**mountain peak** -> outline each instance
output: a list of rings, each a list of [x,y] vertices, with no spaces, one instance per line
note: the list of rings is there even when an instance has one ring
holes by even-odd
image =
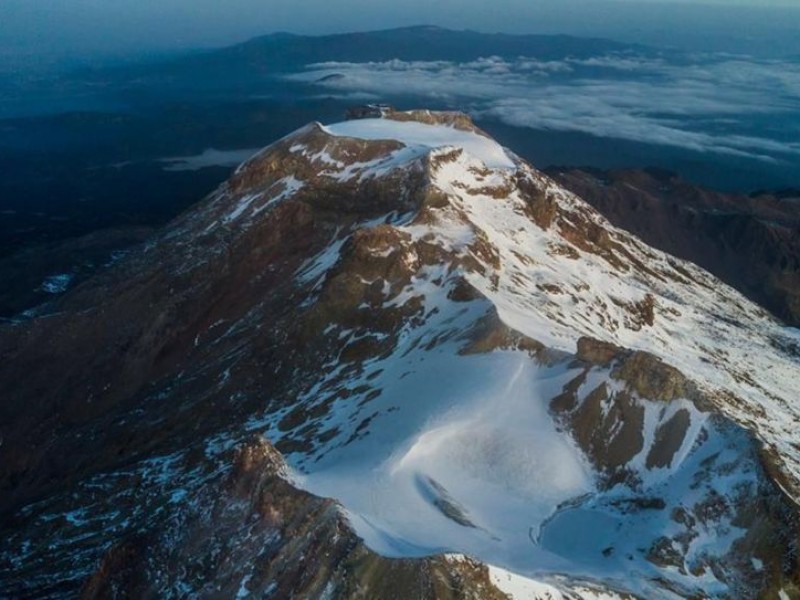
[[[321,202],[323,194],[339,200],[338,208],[348,210],[354,206],[353,198],[363,196],[362,191],[369,190],[364,204],[371,206],[379,195],[375,190],[383,187],[391,197],[391,188],[412,189],[424,187],[432,165],[442,166],[447,160],[467,170],[516,171],[520,161],[478,128],[463,113],[451,112],[414,111],[402,112],[389,109],[379,118],[369,117],[327,125],[310,123],[269,146],[240,166],[225,188],[236,195],[228,216],[221,216],[221,222],[244,221],[250,216],[261,214],[268,207],[292,194],[302,197],[312,192],[317,194],[316,202]],[[401,201],[395,208],[407,210],[407,206]],[[395,199],[402,199],[406,194],[393,194]]]
[[[258,570],[246,585],[264,595],[290,548],[274,533],[286,525],[291,539],[307,539],[308,529],[289,525],[308,521],[333,534],[302,548],[305,562],[330,565],[331,595],[357,587],[373,598],[393,595],[349,566],[337,540],[361,538],[358,552],[383,570],[402,564],[414,582],[443,552],[446,573],[469,559],[474,584],[502,589],[513,573],[534,596],[590,598],[606,592],[622,597],[754,596],[797,579],[795,548],[800,490],[800,450],[792,442],[796,424],[800,333],[786,328],[699,267],[657,251],[609,222],[587,204],[480,131],[461,113],[381,110],[381,115],[326,125],[314,122],[273,143],[243,164],[226,184],[102,278],[66,294],[53,315],[15,326],[1,348],[0,388],[12,390],[23,427],[3,433],[0,509],[12,511],[40,496],[49,498],[23,513],[0,565],[35,564],[44,581],[74,580],[75,545],[100,534],[132,544],[148,530],[147,548],[203,566],[205,583],[235,564]],[[224,521],[236,544],[216,536],[216,505],[206,508],[228,477],[227,488],[261,515]],[[133,571],[182,590],[184,570],[141,559]],[[52,524],[62,518],[75,524],[61,544],[52,543]],[[114,578],[118,551],[108,545],[101,578]],[[48,495],[57,476],[79,483],[64,496]],[[279,582],[284,596],[309,590],[300,579]],[[40,365],[59,365],[42,373],[52,393],[26,374]],[[270,446],[248,443],[254,433],[265,438],[286,458],[285,468]],[[138,505],[130,515],[119,514],[135,487]],[[310,495],[338,500],[347,519],[338,519],[333,503],[320,503]],[[113,348],[86,363],[87,348]],[[232,462],[230,450],[243,442],[250,448]],[[174,524],[192,523],[191,535],[184,539]],[[53,405],[69,418],[53,419]],[[92,460],[63,461],[76,454]]]

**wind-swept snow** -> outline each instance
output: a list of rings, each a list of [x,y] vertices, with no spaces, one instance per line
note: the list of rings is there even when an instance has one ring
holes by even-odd
[[[340,499],[360,535],[372,548],[388,556],[419,556],[445,551],[466,552],[523,570],[536,555],[536,562],[556,567],[559,563],[537,553],[529,538],[529,528],[537,529],[561,502],[592,490],[590,470],[576,448],[557,432],[547,413],[546,400],[558,391],[569,375],[562,369],[543,374],[522,354],[500,353],[485,357],[460,358],[445,349],[430,356],[425,350],[374,364],[385,371],[372,382],[384,392],[369,404],[367,416],[374,414],[366,435],[304,467],[307,473],[297,475],[297,482],[316,494]]]
[[[459,147],[479,159],[489,168],[514,168],[515,164],[501,146],[493,140],[480,134],[443,125],[431,125],[414,121],[397,121],[389,119],[363,119],[342,122],[324,127],[325,131],[333,135],[371,140],[389,139],[399,141],[408,146],[430,150],[443,147]]]

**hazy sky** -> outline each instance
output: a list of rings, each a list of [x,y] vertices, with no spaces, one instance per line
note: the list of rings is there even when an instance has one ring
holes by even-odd
[[[791,38],[800,39],[800,0],[708,0],[702,6],[693,0],[445,0],[232,0],[216,0],[0,0],[0,58],[26,54],[55,54],[75,57],[91,53],[120,54],[225,45],[268,32],[327,33],[426,24],[488,31],[562,33],[601,36],[648,43],[703,44],[736,51],[736,39],[741,40],[743,51],[749,51],[748,44],[772,48],[771,38],[790,39],[788,51],[792,51]],[[795,7],[796,13],[788,17],[784,6]]]

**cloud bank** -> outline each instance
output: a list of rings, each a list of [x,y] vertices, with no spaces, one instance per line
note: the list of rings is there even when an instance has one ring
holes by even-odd
[[[409,97],[430,98],[452,107],[465,109],[477,117],[494,119],[518,127],[587,133],[600,136],[776,162],[800,161],[800,63],[725,55],[697,55],[647,56],[627,53],[545,62],[527,56],[508,59],[494,56],[460,64],[446,61],[411,62],[396,60],[378,63],[350,63],[332,62],[309,65],[304,73],[289,76],[293,79],[313,83],[331,93],[388,98]]]

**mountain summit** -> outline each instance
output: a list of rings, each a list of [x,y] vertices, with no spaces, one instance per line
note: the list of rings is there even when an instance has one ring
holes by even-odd
[[[796,431],[800,416],[800,331],[786,327],[704,270],[645,245],[489,137],[462,114],[383,109],[334,125],[311,124],[274,143],[241,165],[229,181],[129,257],[26,321],[2,326],[0,484],[4,547],[0,552],[0,595],[44,598],[81,593],[84,597],[521,598],[799,598],[800,447]]]

